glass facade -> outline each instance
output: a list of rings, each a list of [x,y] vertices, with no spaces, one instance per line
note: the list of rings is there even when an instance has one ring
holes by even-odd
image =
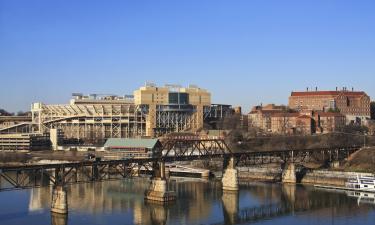
[[[188,93],[171,92],[169,94],[169,104],[171,104],[184,105],[189,104],[189,97]]]

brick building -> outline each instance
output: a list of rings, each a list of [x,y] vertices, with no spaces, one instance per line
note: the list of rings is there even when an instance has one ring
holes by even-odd
[[[282,134],[302,134],[325,133],[339,131],[346,123],[346,116],[337,112],[329,112],[309,110],[305,110],[295,111],[288,109],[284,106],[268,105],[264,107],[260,106],[253,107],[252,111],[248,114],[249,122],[249,127],[255,127],[260,128],[264,132]]]
[[[363,123],[370,118],[370,98],[365,92],[361,91],[349,91],[346,89],[341,90],[331,91],[312,91],[292,92],[289,98],[289,106],[290,108],[298,111],[303,110],[310,110],[327,112],[330,111],[337,111],[346,116],[346,122],[349,123],[354,122],[359,123]]]
[[[346,118],[343,114],[335,112],[323,112],[321,111],[316,113],[315,117],[314,117],[317,122],[316,127],[317,125],[317,132],[322,133],[327,133],[339,131],[340,129],[346,125]]]
[[[272,131],[271,124],[271,115],[276,114],[274,113],[279,113],[283,112],[286,108],[285,106],[277,106],[273,104],[269,104],[265,106],[257,106],[253,107],[251,111],[248,115],[248,127],[256,127],[262,129],[263,131],[270,132]]]

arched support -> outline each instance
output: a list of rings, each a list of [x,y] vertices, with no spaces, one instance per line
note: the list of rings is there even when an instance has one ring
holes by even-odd
[[[233,157],[229,159],[228,165],[223,174],[222,178],[223,190],[228,191],[237,191],[239,190],[238,183],[238,172],[236,168],[235,167],[235,160]]]
[[[59,214],[66,214],[68,213],[68,209],[67,192],[66,187],[62,185],[55,185],[53,186],[52,197],[51,208],[51,212]]]
[[[176,196],[174,192],[169,190],[166,178],[165,167],[165,163],[160,161],[157,165],[155,162],[154,169],[154,176],[151,181],[151,184],[149,188],[146,192],[145,195],[145,199],[147,200],[166,203],[167,202],[174,201],[176,200]]]
[[[282,182],[285,183],[296,183],[296,175],[295,164],[293,163],[286,163],[286,165],[284,167],[282,174]]]

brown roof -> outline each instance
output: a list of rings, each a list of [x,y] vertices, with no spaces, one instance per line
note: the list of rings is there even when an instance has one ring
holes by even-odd
[[[249,113],[252,114],[259,113],[259,112],[263,114],[269,113],[270,114],[279,113],[282,111],[280,110],[254,110]]]
[[[300,115],[302,116],[298,116],[298,118],[303,119],[311,119],[311,117],[307,115]]]
[[[322,117],[326,117],[339,116],[344,116],[344,115],[338,112],[317,112],[318,115]]]
[[[301,114],[297,113],[275,113],[270,116],[272,117],[297,117]]]
[[[365,95],[365,92],[361,91],[362,92],[346,91],[305,91],[301,92],[293,92],[292,91],[291,96],[336,96],[342,93],[345,95],[350,96],[358,96]]]

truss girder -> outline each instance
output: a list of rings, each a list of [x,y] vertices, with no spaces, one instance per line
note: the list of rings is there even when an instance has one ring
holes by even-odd
[[[201,155],[197,154],[192,154],[191,148],[186,148],[180,141],[176,142],[169,142],[164,145],[164,149],[168,146],[171,150],[176,146],[180,147],[174,150],[176,154],[172,156],[166,154],[160,157],[103,161],[91,161],[72,163],[37,165],[31,165],[8,167],[4,167],[0,168],[0,179],[8,183],[0,188],[0,190],[9,189],[38,187],[46,185],[62,183],[90,182],[101,180],[120,179],[128,177],[138,176],[143,174],[152,175],[155,171],[159,162],[189,161],[199,159],[207,159],[220,158],[225,159],[230,157],[236,159],[236,166],[240,163],[263,164],[268,163],[285,161],[296,162],[303,162],[310,159],[312,154],[323,154],[324,158],[334,160],[346,157],[350,154],[360,149],[360,147],[356,147],[296,150],[284,150],[265,152],[226,152],[221,149],[215,149],[219,151],[210,151],[207,145],[203,147],[205,140],[198,142],[198,140],[190,140],[187,146],[198,149]]]
[[[74,138],[83,139],[94,135],[99,138],[122,137],[134,137],[145,136],[146,116],[138,106],[131,104],[108,105],[106,104],[86,104],[68,105],[43,105],[40,111],[34,111],[33,122],[39,126],[36,132],[45,132],[52,128],[58,128],[63,130],[64,134],[67,138]]]

